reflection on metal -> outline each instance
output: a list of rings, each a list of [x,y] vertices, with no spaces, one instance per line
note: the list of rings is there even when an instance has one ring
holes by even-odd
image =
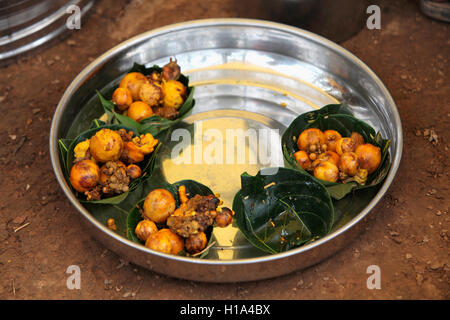
[[[66,30],[66,21],[70,15],[66,11],[70,6],[75,5],[81,9],[80,14],[84,15],[92,6],[95,0],[25,0],[21,1],[11,0],[0,0],[0,61],[13,57],[35,48],[51,40]]]
[[[420,6],[423,13],[430,17],[443,21],[450,22],[450,2],[448,1],[443,0],[439,1],[434,0],[421,0],[420,2]]]

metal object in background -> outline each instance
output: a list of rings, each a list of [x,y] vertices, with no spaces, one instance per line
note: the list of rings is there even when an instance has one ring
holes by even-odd
[[[235,5],[240,17],[244,18],[261,19],[283,23],[302,28],[316,33],[336,42],[344,41],[359,32],[363,27],[368,16],[366,10],[369,4],[368,0],[244,0],[235,0]]]
[[[443,21],[450,22],[450,1],[446,0],[421,0],[420,2],[420,6],[423,13],[432,18],[437,19]]]
[[[50,153],[52,165],[58,181],[69,200],[79,212],[86,229],[106,246],[129,261],[160,273],[191,280],[215,282],[249,281],[282,275],[314,264],[328,257],[350,243],[365,227],[366,217],[387,191],[399,167],[403,144],[402,126],[395,103],[380,79],[360,60],[340,46],[315,34],[293,27],[271,22],[243,19],[212,19],[181,23],[156,29],[129,39],[100,56],[79,73],[66,90],[57,107],[52,122],[50,136]],[[240,239],[238,231],[231,245],[211,248],[207,260],[163,254],[130,241],[106,227],[104,222],[97,220],[76,198],[64,177],[59,154],[58,139],[73,136],[77,132],[70,132],[75,121],[82,119],[88,128],[91,120],[104,113],[96,96],[96,90],[107,90],[118,83],[135,62],[149,65],[166,63],[173,55],[196,88],[195,95],[196,103],[192,115],[186,118],[186,122],[212,122],[216,126],[223,126],[230,122],[234,125],[277,128],[282,132],[298,114],[334,101],[346,102],[357,117],[368,122],[385,137],[391,140],[391,169],[382,185],[357,204],[350,202],[352,214],[341,220],[327,236],[305,246],[274,255],[265,255]],[[228,188],[217,189],[212,185],[208,185],[222,196],[230,198],[239,187],[231,183],[236,172],[230,170],[219,178],[228,184]],[[187,179],[197,179],[196,172],[210,170],[181,170]],[[174,173],[163,165],[162,173],[167,177]],[[236,177],[239,185],[240,170]]]
[[[77,5],[80,9],[81,15],[84,15],[92,6],[95,0],[0,0],[0,61],[11,58],[35,48],[51,40],[66,30],[66,21],[69,15],[65,10],[72,5]]]

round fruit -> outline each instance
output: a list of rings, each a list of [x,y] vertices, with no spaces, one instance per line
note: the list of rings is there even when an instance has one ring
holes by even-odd
[[[123,147],[123,141],[120,135],[116,132],[112,130],[108,129],[100,129],[90,140],[90,152],[94,159],[100,162],[115,161],[119,159],[121,155]]]
[[[159,231],[158,230],[156,224],[152,221],[144,219],[138,223],[135,229],[135,232],[138,238],[143,241],[146,241],[150,235],[155,233]]]
[[[144,216],[149,219],[157,223],[163,223],[167,220],[168,216],[174,212],[176,207],[175,199],[171,193],[165,189],[155,189],[148,194],[144,202]]]
[[[330,151],[336,151],[336,144],[338,140],[342,138],[341,134],[335,130],[325,130],[324,133],[325,138],[325,142],[327,146],[327,150]]]
[[[351,152],[344,152],[340,158],[340,160],[338,166],[339,170],[346,175],[350,176],[354,176],[357,174],[359,167],[359,161],[358,157],[355,153]]]
[[[339,171],[337,166],[330,162],[326,161],[318,164],[314,169],[314,175],[316,178],[330,182],[336,182],[338,179],[339,175]]]
[[[137,101],[132,103],[128,109],[127,115],[132,119],[138,122],[146,118],[153,116],[153,112],[151,108],[147,103],[141,101]]]
[[[355,152],[359,159],[360,163],[360,167],[367,170],[369,175],[376,171],[381,162],[381,152],[380,148],[368,143],[366,143],[357,147]]]
[[[121,81],[119,86],[122,88],[126,88],[130,91],[132,95],[133,101],[139,100],[139,95],[140,87],[144,84],[149,83],[149,82],[145,75],[141,73],[137,72],[131,72],[124,76]]]
[[[305,170],[310,170],[311,164],[310,158],[306,152],[302,150],[301,150],[294,153],[294,156],[300,166]]]

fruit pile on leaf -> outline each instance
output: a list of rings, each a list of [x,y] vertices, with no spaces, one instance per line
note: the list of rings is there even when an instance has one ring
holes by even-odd
[[[117,123],[122,124],[135,129],[141,132],[148,132],[156,134],[170,127],[188,115],[196,102],[193,98],[194,88],[189,86],[189,79],[181,73],[180,67],[175,60],[170,59],[168,63],[161,68],[156,65],[149,68],[139,64],[135,63],[133,67],[121,80],[119,85],[112,94],[109,101],[103,95],[98,92],[99,98],[107,116],[106,122],[110,124]]]
[[[170,59],[170,62],[164,66],[161,71],[155,69],[147,76],[139,72],[130,72],[123,77],[118,88],[114,92],[112,96],[112,102],[116,105],[118,110],[125,111],[126,115],[137,122],[154,115],[169,119],[175,119],[178,115],[178,110],[183,104],[186,98],[187,88],[182,82],[178,81],[181,75],[180,68],[175,60]]]
[[[304,113],[297,117],[286,130],[282,137],[282,148],[285,161],[289,167],[314,175],[320,182],[326,186],[328,191],[333,198],[338,200],[344,197],[353,190],[357,190],[377,186],[385,177],[390,168],[389,151],[390,141],[382,138],[381,134],[376,132],[370,125],[354,117],[347,107],[341,103],[337,105],[328,105],[318,110]]]
[[[294,157],[303,169],[311,172],[316,178],[330,182],[342,182],[355,181],[363,186],[366,182],[367,176],[375,171],[378,167],[381,161],[381,153],[380,148],[369,143],[365,143],[363,137],[358,133],[353,131],[351,137],[343,137],[337,130],[325,130],[323,133],[320,129],[314,128],[307,128],[297,137],[297,144],[299,151],[294,152]]]
[[[72,143],[67,154],[69,156],[66,162],[70,167],[69,180],[71,185],[76,191],[85,195],[87,201],[100,201],[101,199],[113,197],[130,191],[130,185],[147,173],[146,167],[143,163],[145,158],[149,159],[154,151],[158,144],[158,139],[155,139],[150,133],[139,135],[135,134],[132,130],[115,126],[111,128],[103,127],[94,128],[82,134],[76,139]]]
[[[161,252],[176,255],[186,253],[196,256],[204,252],[212,238],[211,231],[212,226],[225,227],[232,223],[233,213],[229,208],[221,207],[221,200],[206,187],[192,180],[188,180],[152,190],[145,199],[140,201],[130,213],[127,220],[128,228],[128,236],[131,240],[142,243],[149,248]]]

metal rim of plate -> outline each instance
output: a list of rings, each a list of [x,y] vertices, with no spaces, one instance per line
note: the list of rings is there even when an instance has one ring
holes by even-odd
[[[91,63],[76,77],[66,90],[57,107],[52,121],[49,141],[51,161],[57,179],[66,196],[80,213],[87,229],[97,239],[117,253],[132,262],[157,272],[176,277],[191,280],[211,282],[235,282],[256,280],[274,277],[292,272],[315,264],[330,256],[345,246],[364,230],[367,215],[381,199],[391,184],[399,167],[403,145],[403,135],[400,117],[394,101],[386,88],[379,78],[361,61],[351,53],[334,43],[313,33],[282,24],[259,20],[243,19],[208,19],[180,23],[156,29],[136,36],[122,43],[106,52]],[[281,253],[262,257],[233,260],[208,260],[196,259],[159,253],[132,242],[110,230],[94,218],[78,201],[70,189],[64,177],[59,158],[58,141],[60,137],[61,119],[74,93],[111,59],[121,52],[132,50],[135,45],[141,42],[148,41],[155,37],[180,30],[219,27],[242,28],[251,27],[274,30],[318,44],[327,49],[336,52],[338,56],[348,60],[358,68],[358,75],[365,75],[371,82],[372,89],[380,92],[382,101],[389,107],[389,116],[387,120],[394,129],[394,140],[395,153],[391,155],[391,168],[384,182],[375,196],[365,208],[355,217],[339,229],[324,237],[307,245]]]

